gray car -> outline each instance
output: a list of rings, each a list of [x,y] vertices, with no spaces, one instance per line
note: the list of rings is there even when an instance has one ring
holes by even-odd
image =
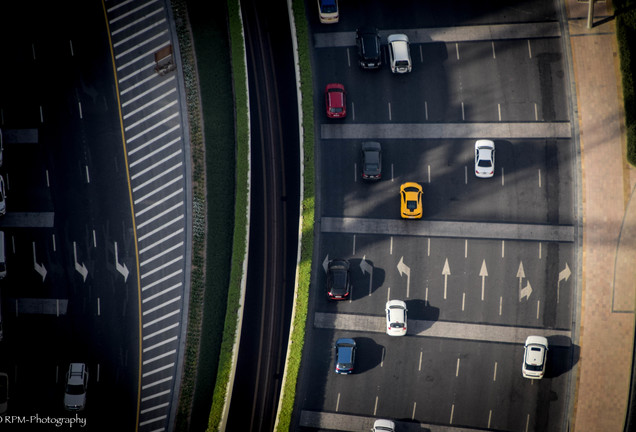
[[[87,387],[88,383],[88,369],[84,363],[71,363],[68,371],[66,375],[66,379],[64,399],[64,408],[69,411],[80,411],[85,408]]]
[[[362,142],[362,179],[376,181],[381,179],[382,171],[382,153],[381,144],[377,142]]]

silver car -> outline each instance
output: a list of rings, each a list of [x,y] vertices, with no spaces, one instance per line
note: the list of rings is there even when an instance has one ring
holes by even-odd
[[[5,215],[6,213],[6,201],[5,186],[3,177],[0,174],[0,215]]]
[[[71,363],[68,371],[66,375],[66,381],[64,399],[64,408],[69,411],[80,411],[85,408],[86,400],[86,395],[89,376],[87,366],[83,363]]]
[[[407,332],[407,310],[406,303],[401,300],[391,300],[386,303],[385,311],[386,311],[387,330],[387,334],[391,336],[404,336]]]
[[[489,140],[478,140],[475,144],[475,175],[480,178],[488,178],[493,177],[495,166],[495,145],[493,141]]]
[[[539,379],[543,378],[545,371],[548,346],[547,338],[540,336],[528,336],[525,343],[522,371],[523,378],[535,379]]]

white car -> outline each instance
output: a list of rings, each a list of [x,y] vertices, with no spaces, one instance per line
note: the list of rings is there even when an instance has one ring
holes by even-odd
[[[389,55],[391,70],[394,73],[404,73],[411,72],[412,68],[409,45],[409,38],[404,34],[392,34],[387,37]]]
[[[387,330],[387,334],[391,336],[404,336],[407,331],[407,311],[406,302],[399,300],[391,300],[386,303],[385,311],[386,311]]]
[[[0,177],[0,215],[5,215],[6,213],[6,200],[5,189],[4,180],[1,174]]]
[[[321,23],[326,24],[338,23],[339,19],[339,15],[338,0],[317,0],[318,4],[319,19]]]
[[[523,360],[522,373],[524,378],[535,379],[540,379],[544,377],[548,347],[548,342],[546,338],[541,336],[528,336],[525,343]]]
[[[0,373],[0,414],[4,413],[8,410],[9,388],[9,381],[7,373]]]
[[[377,419],[374,423],[372,432],[394,432],[395,430],[395,424],[393,421],[389,420],[381,419]]]
[[[493,141],[489,140],[479,140],[475,142],[475,175],[480,178],[488,178],[493,177],[495,166],[495,145]]]
[[[68,371],[66,375],[66,379],[64,399],[64,408],[69,411],[80,411],[85,408],[87,387],[88,383],[88,369],[84,363],[71,363]]]

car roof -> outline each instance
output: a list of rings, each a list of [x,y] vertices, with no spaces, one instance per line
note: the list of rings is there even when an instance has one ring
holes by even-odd
[[[483,139],[481,140],[477,140],[475,143],[475,147],[479,149],[486,148],[494,149],[495,145],[493,141],[491,140],[487,140]]]
[[[407,36],[404,34],[392,34],[387,37],[387,41],[390,43],[395,42],[407,42],[409,41]]]
[[[351,345],[355,346],[356,344],[354,339],[348,338],[341,338],[336,341],[336,345],[338,346],[347,345]]]

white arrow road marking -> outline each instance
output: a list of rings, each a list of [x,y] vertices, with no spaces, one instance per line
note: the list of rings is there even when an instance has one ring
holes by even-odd
[[[520,290],[520,301],[524,298],[522,297],[526,297],[528,300],[532,292],[532,288],[530,283],[528,280],[526,287]]]
[[[444,275],[444,299],[448,298],[447,297],[447,279],[450,274],[451,274],[448,262],[448,259],[446,258],[444,266],[442,271],[442,275]]]
[[[522,289],[522,282],[525,277],[525,274],[522,262],[520,260],[520,264],[517,272],[516,277],[519,278],[519,301],[521,301],[524,295],[526,295],[522,293],[528,292],[523,290],[525,290],[526,289]]]
[[[482,279],[481,284],[481,299],[483,302],[484,298],[485,284],[485,279],[488,275],[486,264],[484,259],[482,263],[481,269],[479,275]]]
[[[44,282],[47,272],[47,271],[44,266],[45,265],[38,264],[36,258],[36,249],[35,242],[33,242],[33,253],[34,267],[36,272],[42,276],[42,281]]]
[[[369,273],[370,277],[369,278],[369,296],[372,295],[372,286],[373,270],[373,266],[367,261],[366,260],[366,255],[364,255],[362,260],[360,263],[360,267],[363,274]]]
[[[88,271],[86,267],[83,262],[80,266],[77,260],[76,243],[77,242],[73,242],[74,258],[75,270],[79,272],[83,277],[84,283],[87,277]]]
[[[323,262],[323,267],[326,274],[328,271],[329,257],[328,253]]]
[[[559,303],[559,299],[560,293],[559,295],[561,281],[567,281],[571,275],[571,271],[569,267],[567,262],[566,262],[564,270],[560,271],[559,273],[559,277],[557,285],[557,303]]]
[[[410,267],[403,263],[403,255],[397,265],[397,267],[401,277],[403,277],[405,273],[407,277],[407,293],[406,297],[408,298],[409,297],[410,289]]]
[[[126,283],[129,272],[125,263],[123,265],[119,263],[118,258],[118,251],[117,242],[114,242],[115,262],[116,267],[117,271],[121,273],[124,277]]]

